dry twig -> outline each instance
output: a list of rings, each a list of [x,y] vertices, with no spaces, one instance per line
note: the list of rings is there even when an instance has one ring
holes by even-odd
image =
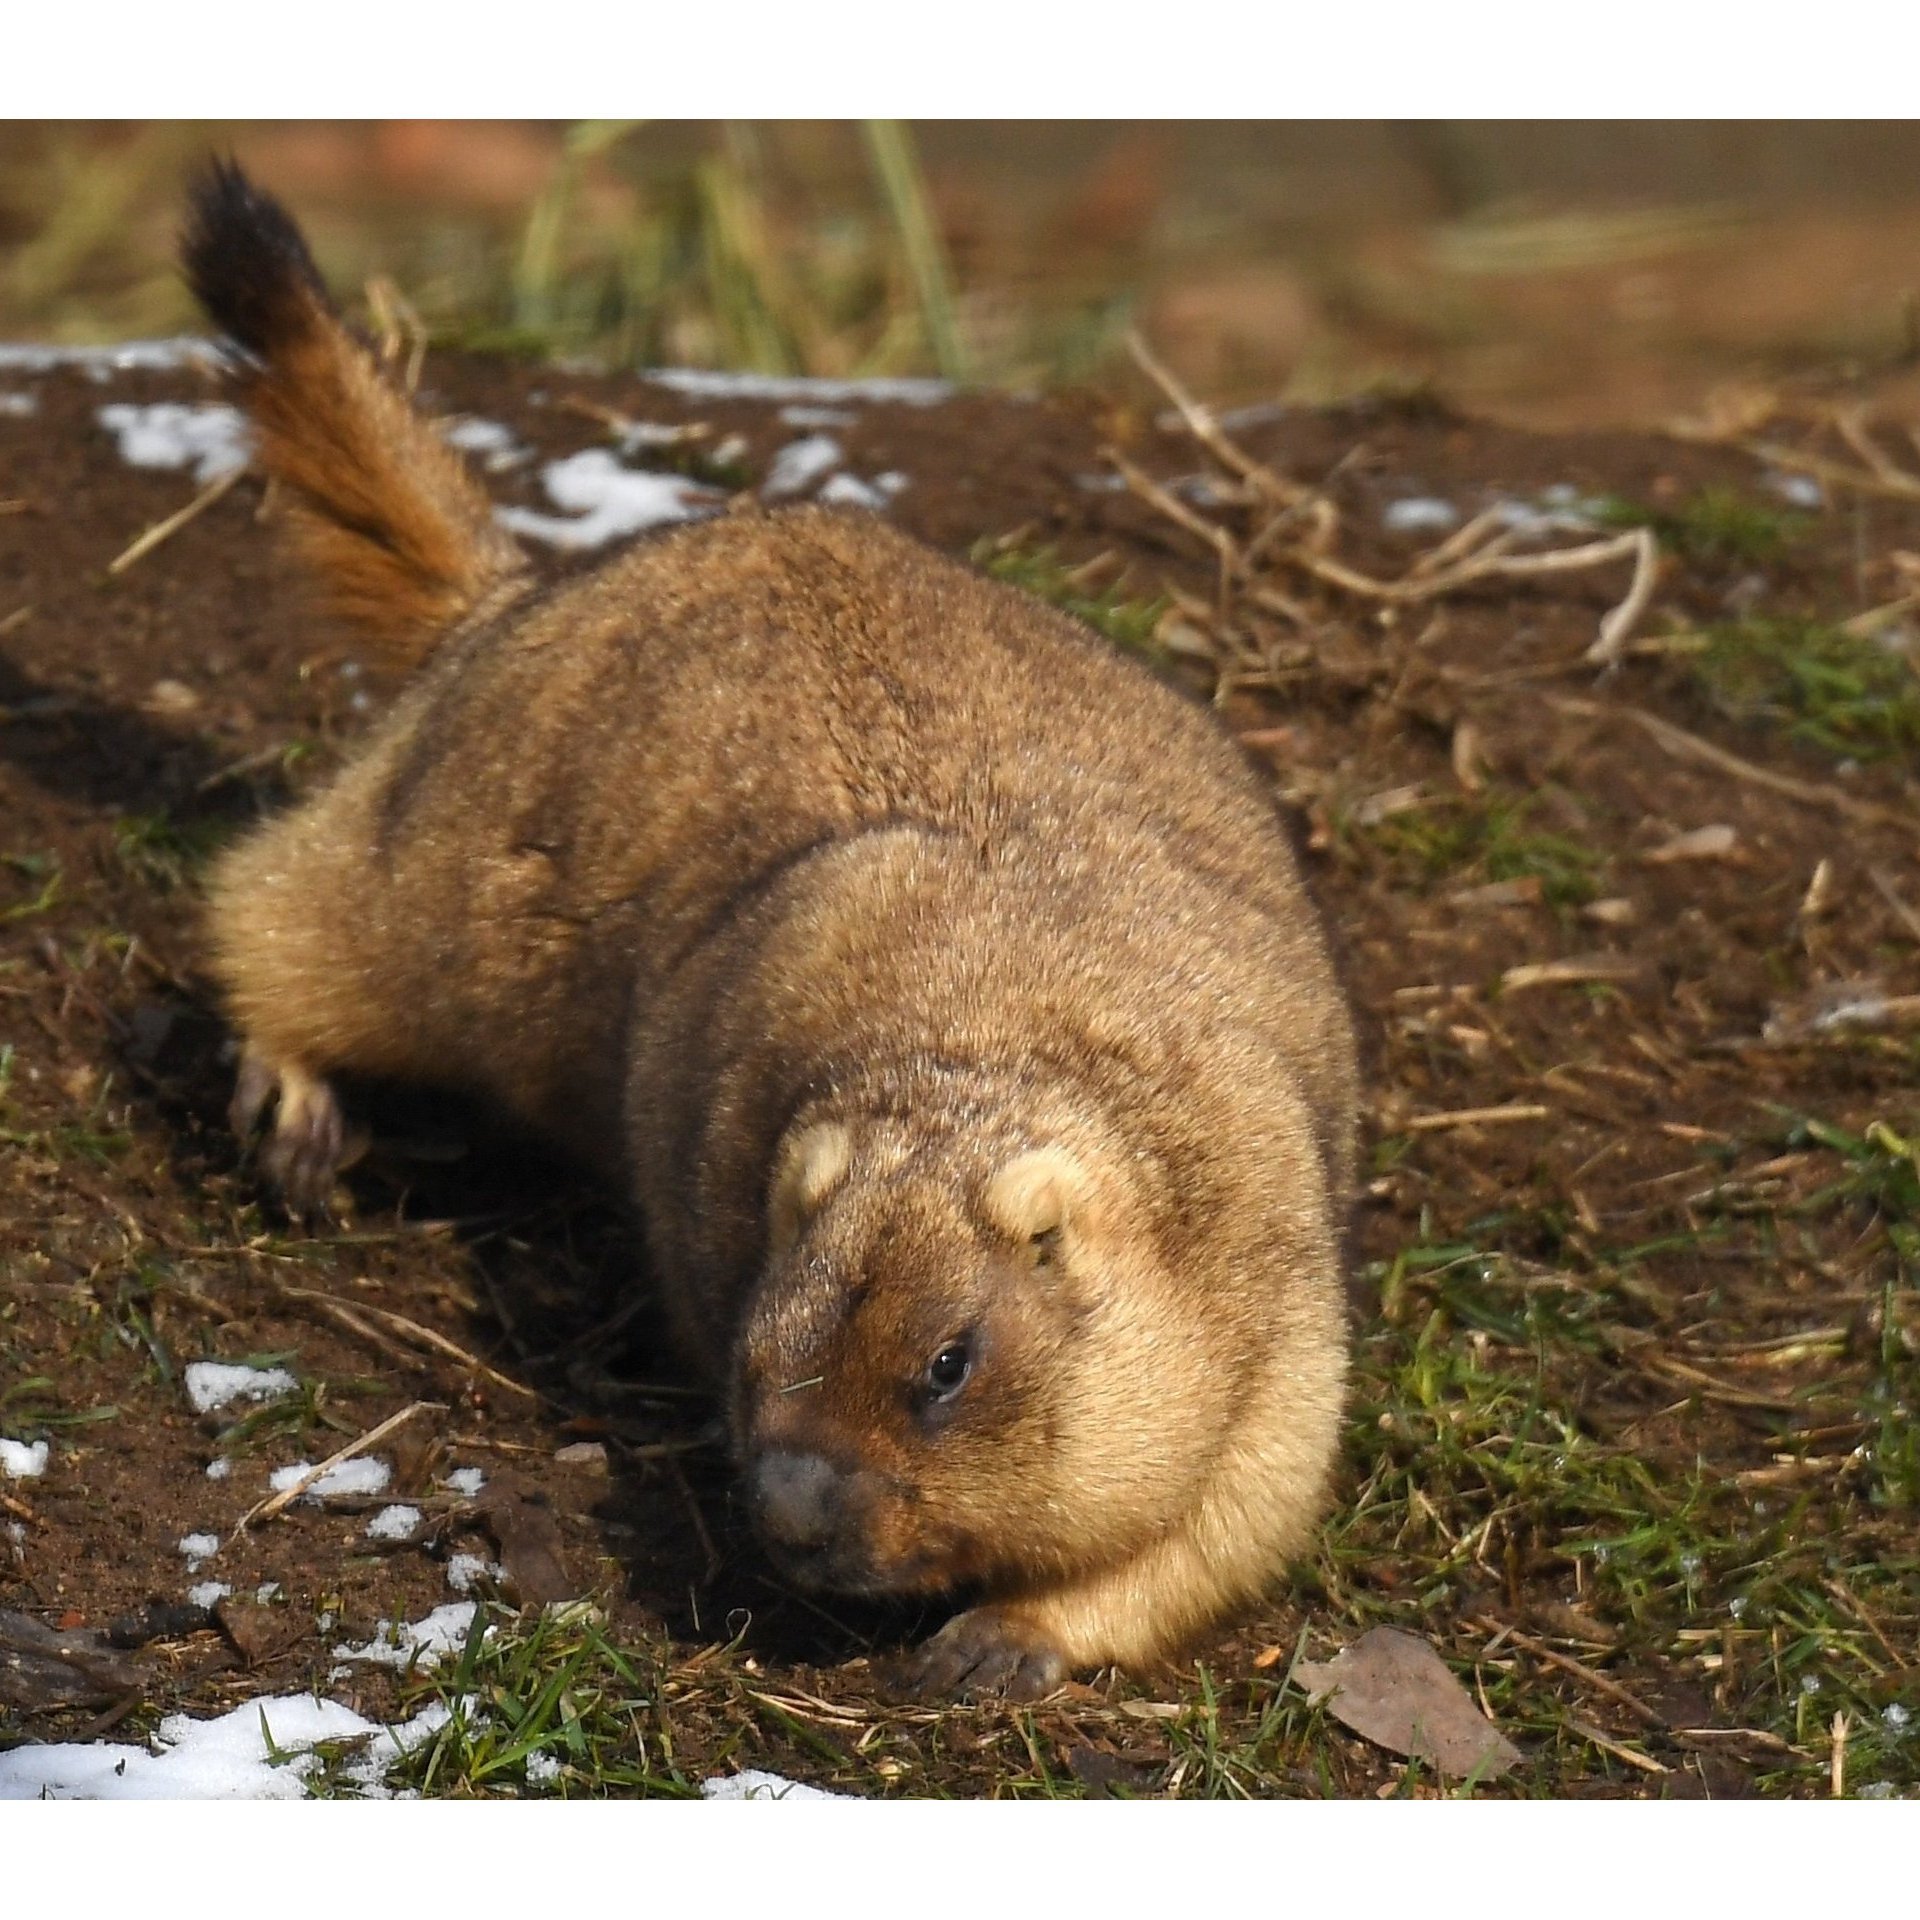
[[[258,1503],[239,1519],[230,1534],[228,1544],[244,1535],[254,1520],[273,1518],[296,1500],[334,1467],[365,1452],[421,1411],[445,1411],[443,1402],[415,1401],[350,1442],[305,1473],[295,1482]]]
[[[1869,880],[1885,901],[1907,931],[1916,941],[1920,943],[1920,914],[1897,891],[1890,876],[1878,866],[1868,866],[1867,871]]]
[[[1279,504],[1289,508],[1304,504],[1313,490],[1283,476],[1245,453],[1221,430],[1209,410],[1195,400],[1148,347],[1137,331],[1129,331],[1125,339],[1131,356],[1174,405],[1191,435],[1228,469]]]
[[[1664,1775],[1673,1771],[1667,1765],[1638,1750],[1622,1745],[1609,1737],[1583,1718],[1569,1714],[1566,1723],[1570,1729],[1593,1745],[1636,1769],[1656,1775]]]
[[[222,498],[248,470],[243,466],[231,470],[210,483],[184,507],[146,530],[108,565],[108,576],[119,576]]]
[[[1545,1105],[1518,1103],[1505,1105],[1415,1115],[1405,1123],[1404,1130],[1408,1132],[1435,1132],[1482,1124],[1514,1124],[1544,1120],[1551,1117],[1551,1109]]]
[[[403,1315],[359,1301],[351,1310],[328,1294],[318,1290],[294,1287],[275,1281],[276,1289],[285,1297],[315,1304],[344,1316],[370,1315],[390,1327],[404,1340],[417,1347],[423,1347],[465,1366],[498,1387],[525,1398],[540,1399],[538,1391],[506,1376],[446,1336]]]
[[[405,347],[407,360],[403,376],[405,391],[411,395],[417,390],[431,333],[420,316],[390,278],[376,275],[366,283],[365,293],[379,336],[379,352],[383,365],[391,366]]]
[[[1831,786],[1805,781],[1755,765],[1643,709],[1542,692],[1540,697],[1556,710],[1580,718],[1625,721],[1640,727],[1665,751],[1805,803],[1835,811],[1864,824],[1894,826],[1913,833],[1917,822],[1893,809],[1856,799]]]
[[[1664,1730],[1670,1725],[1664,1716],[1619,1685],[1572,1656],[1560,1652],[1516,1628],[1506,1627],[1505,1637],[1531,1655],[1567,1673],[1584,1685],[1626,1709],[1645,1725]],[[1499,1630],[1502,1624],[1483,1616],[1468,1623],[1488,1632]]]
[[[1128,341],[1134,359],[1171,402],[1191,437],[1250,493],[1265,498],[1276,510],[1243,549],[1225,529],[1189,507],[1116,450],[1105,453],[1131,491],[1169,520],[1213,548],[1219,560],[1222,617],[1234,585],[1250,586],[1258,562],[1297,570],[1351,596],[1393,606],[1421,604],[1487,580],[1539,578],[1632,559],[1633,572],[1626,595],[1602,619],[1597,637],[1582,659],[1603,669],[1616,664],[1651,598],[1658,576],[1659,547],[1651,530],[1644,527],[1548,553],[1520,554],[1510,551],[1517,537],[1498,508],[1481,513],[1420,559],[1398,580],[1375,579],[1337,559],[1329,550],[1339,517],[1324,488],[1303,485],[1248,455],[1136,335]],[[1255,588],[1254,598],[1270,606],[1265,591]]]

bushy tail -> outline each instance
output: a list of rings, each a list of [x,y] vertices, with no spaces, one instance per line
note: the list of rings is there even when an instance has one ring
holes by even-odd
[[[245,405],[258,430],[263,468],[290,489],[296,538],[333,607],[365,630],[388,665],[409,667],[426,657],[441,634],[526,565],[520,551],[493,519],[485,491],[346,328],[331,305],[300,231],[278,202],[254,186],[235,165],[215,162],[193,187],[180,253],[186,277],[211,321],[250,356],[238,377]]]

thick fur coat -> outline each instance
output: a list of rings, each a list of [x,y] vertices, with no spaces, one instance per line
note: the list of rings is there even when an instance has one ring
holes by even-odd
[[[1209,716],[1078,623],[855,512],[743,510],[644,541],[577,582],[539,591],[469,475],[334,317],[292,222],[234,170],[215,170],[196,195],[185,261],[208,312],[246,354],[237,378],[323,585],[410,680],[339,778],[223,858],[210,889],[213,965],[246,1048],[235,1118],[248,1129],[272,1108],[264,1162],[297,1206],[323,1204],[342,1150],[331,1076],[351,1072],[454,1085],[489,1098],[593,1160],[636,1202],[680,1345],[725,1398],[751,1505],[772,1553],[797,1581],[865,1592],[968,1590],[977,1600],[916,1656],[921,1684],[1041,1693],[1072,1669],[1158,1657],[1268,1589],[1309,1535],[1336,1445],[1346,1360],[1339,1245],[1353,1173],[1356,1085],[1350,1021],[1272,798]]]

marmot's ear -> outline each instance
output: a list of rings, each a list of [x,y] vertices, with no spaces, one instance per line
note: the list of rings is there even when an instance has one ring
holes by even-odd
[[[847,1128],[839,1122],[823,1122],[804,1129],[785,1143],[777,1166],[769,1197],[769,1249],[774,1258],[788,1250],[834,1186],[844,1177],[851,1160],[851,1137]]]
[[[982,1198],[988,1218],[1015,1240],[1025,1242],[1062,1229],[1086,1210],[1090,1197],[1084,1171],[1070,1155],[1059,1147],[1046,1147],[1022,1153],[999,1168],[988,1181]]]

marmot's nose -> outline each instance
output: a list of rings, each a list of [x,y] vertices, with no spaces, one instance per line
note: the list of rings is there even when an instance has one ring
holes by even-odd
[[[756,1521],[771,1542],[793,1549],[810,1550],[825,1547],[835,1535],[840,1473],[828,1460],[818,1454],[776,1449],[761,1454],[750,1469],[749,1485]]]

